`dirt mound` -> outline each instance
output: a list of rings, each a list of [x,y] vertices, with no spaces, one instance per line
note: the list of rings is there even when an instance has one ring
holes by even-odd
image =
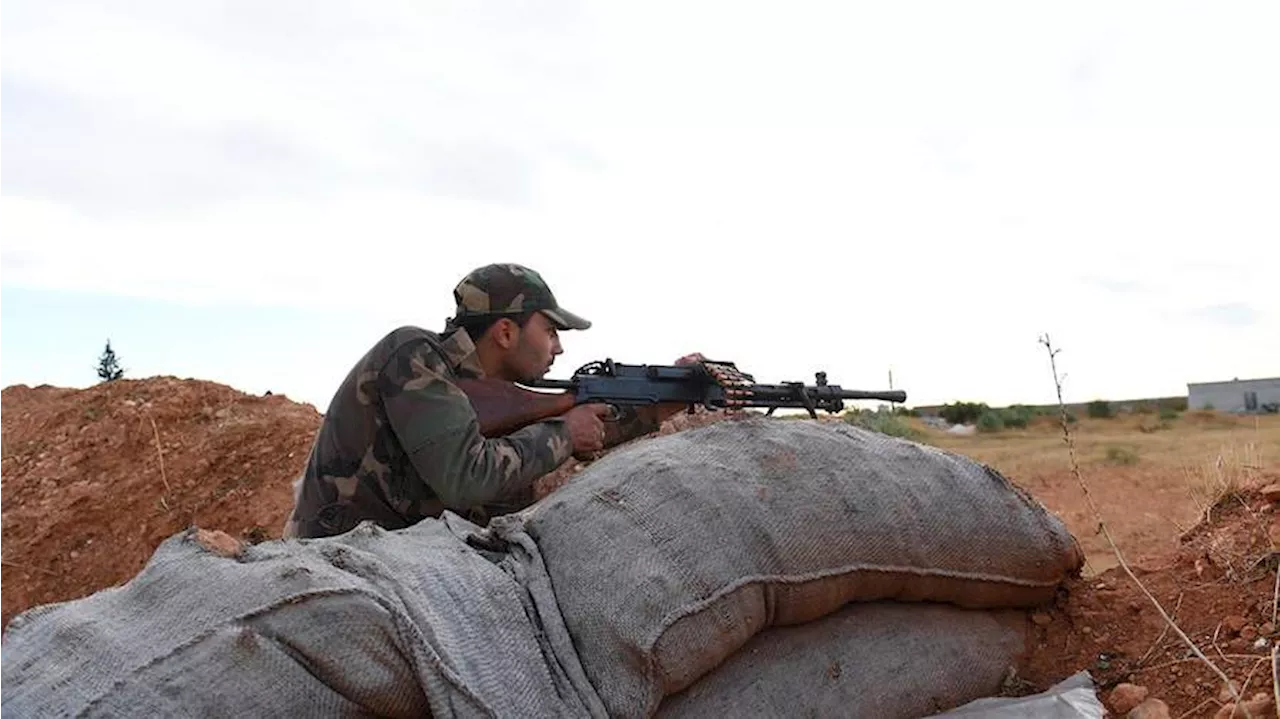
[[[84,390],[19,385],[3,389],[3,557],[5,585],[2,622],[33,605],[74,598],[126,581],[140,570],[161,540],[192,525],[217,528],[253,541],[277,537],[292,501],[291,482],[303,466],[321,416],[312,406],[296,403],[280,395],[252,396],[213,382],[159,377],[102,383]]]
[[[302,470],[322,417],[311,405],[296,403],[281,395],[251,396],[218,383],[169,377],[105,382],[83,390],[43,386],[14,385],[1,392],[3,423],[3,560],[5,585],[1,623],[6,626],[13,615],[35,605],[76,598],[127,581],[140,571],[162,540],[190,526],[219,530],[251,543],[279,537],[292,502],[292,482]],[[699,411],[692,415],[680,414],[665,423],[660,432],[670,433],[743,414]],[[536,496],[544,496],[590,463],[573,460],[537,482]]]
[[[1280,518],[1275,501],[1280,494],[1252,489],[1233,492],[1222,499],[1206,519],[1183,535],[1172,560],[1157,566],[1131,566],[1135,575],[1193,643],[1233,681],[1242,697],[1272,692],[1272,649],[1278,637],[1276,595]],[[1161,616],[1154,604],[1119,566],[1096,577],[1071,582],[1052,609],[1033,615],[1035,639],[1030,661],[1021,678],[1027,692],[1040,691],[1078,671],[1088,670],[1100,686],[1100,695],[1112,711],[1124,716],[1123,697],[1131,688],[1116,688],[1125,683],[1145,687],[1146,696],[1163,700],[1174,717],[1214,717],[1228,700],[1222,680],[1203,662]],[[1268,715],[1275,716],[1275,708],[1268,706]]]

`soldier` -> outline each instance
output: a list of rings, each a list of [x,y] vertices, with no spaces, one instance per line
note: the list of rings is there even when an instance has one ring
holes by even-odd
[[[283,536],[303,538],[342,534],[366,519],[388,529],[403,528],[448,509],[482,525],[491,517],[519,509],[533,502],[532,483],[576,454],[600,450],[605,440],[604,405],[580,405],[558,417],[535,423],[503,437],[484,439],[469,399],[451,380],[486,377],[518,382],[544,377],[561,349],[559,330],[586,330],[592,323],[560,307],[548,286],[534,270],[514,264],[492,264],[472,271],[455,287],[456,312],[440,334],[409,325],[394,330],[377,342],[352,368],[329,404],[303,474],[295,484],[294,506]],[[671,413],[657,412],[634,419],[629,435],[653,430]],[[681,363],[701,359],[694,353],[676,361]]]

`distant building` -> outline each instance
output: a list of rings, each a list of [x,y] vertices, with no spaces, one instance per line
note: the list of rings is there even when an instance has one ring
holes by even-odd
[[[1188,408],[1194,410],[1209,407],[1219,411],[1237,413],[1256,413],[1280,411],[1280,377],[1270,378],[1198,383],[1188,383]]]

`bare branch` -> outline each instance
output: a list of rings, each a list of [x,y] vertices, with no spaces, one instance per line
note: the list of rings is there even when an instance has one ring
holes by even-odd
[[[1112,549],[1121,568],[1155,607],[1161,616],[1173,631],[1186,643],[1193,653],[1217,675],[1228,689],[1238,706],[1242,701],[1226,674],[1204,654],[1168,614],[1158,601],[1132,571],[1110,532],[1081,473],[1076,457],[1073,438],[1068,425],[1068,414],[1062,394],[1062,384],[1056,366],[1056,356],[1059,350],[1054,349],[1047,333],[1040,338],[1040,343],[1045,346],[1048,352],[1060,409],[1060,421],[1068,451],[1073,475],[1081,487],[1086,501],[1091,511],[1097,520],[1099,529]]]

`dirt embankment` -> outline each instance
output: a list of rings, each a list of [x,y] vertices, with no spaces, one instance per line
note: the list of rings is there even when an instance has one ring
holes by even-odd
[[[291,484],[304,465],[320,416],[314,408],[277,395],[251,396],[217,383],[163,377],[140,380],[117,380],[82,390],[17,385],[3,390],[3,624],[18,612],[34,605],[74,598],[123,582],[137,574],[163,539],[192,525],[214,527],[253,541],[278,537],[293,498]]]
[[[1254,488],[1226,495],[1206,520],[1188,530],[1171,550],[1172,560],[1130,567],[1151,598],[1118,566],[1094,578],[1072,581],[1055,606],[1034,614],[1031,658],[1022,678],[1038,691],[1078,670],[1088,670],[1100,686],[1099,694],[1116,716],[1128,713],[1125,697],[1140,694],[1164,702],[1173,717],[1226,717],[1223,706],[1230,702],[1223,681],[1159,613],[1152,596],[1199,651],[1230,679],[1245,698],[1272,693],[1272,652],[1278,638],[1276,592],[1280,542],[1279,485],[1264,491]],[[1255,711],[1266,703],[1259,699],[1253,716],[1277,716],[1272,701],[1261,715]]]

